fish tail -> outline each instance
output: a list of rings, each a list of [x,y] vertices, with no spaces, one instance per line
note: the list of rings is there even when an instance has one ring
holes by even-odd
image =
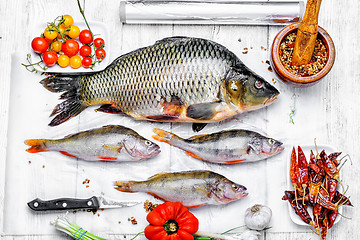
[[[154,135],[153,138],[158,141],[167,143],[171,145],[177,145],[176,142],[178,141],[182,141],[183,139],[178,136],[177,135],[167,131],[161,129],[155,128],[154,129],[153,131],[158,135]]]
[[[133,189],[134,184],[136,184],[136,181],[129,181],[125,182],[119,181],[115,181],[114,183],[116,191],[117,190],[123,192],[137,192],[137,191]]]
[[[25,140],[25,144],[29,145],[31,147],[25,151],[32,153],[36,153],[40,152],[47,151],[46,146],[46,144],[45,144],[47,140],[45,139],[27,139],[29,140]]]
[[[56,106],[50,116],[51,117],[56,115],[50,123],[49,126],[56,126],[60,124],[77,115],[87,107],[82,101],[81,91],[79,85],[80,76],[64,76],[58,75],[60,76],[50,76],[44,79],[40,82],[45,88],[52,92],[65,92],[61,95],[60,99],[64,99],[66,100]]]

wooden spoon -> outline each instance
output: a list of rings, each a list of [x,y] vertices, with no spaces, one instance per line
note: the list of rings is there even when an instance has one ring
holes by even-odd
[[[297,32],[292,59],[292,64],[297,66],[301,65],[305,65],[309,63],[312,57],[314,51],[318,30],[318,16],[321,4],[321,0],[308,0],[307,3],[305,13]]]

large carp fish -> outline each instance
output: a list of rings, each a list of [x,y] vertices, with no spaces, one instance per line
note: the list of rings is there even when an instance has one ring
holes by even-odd
[[[51,115],[55,116],[49,125],[54,126],[58,125],[77,115],[87,107],[93,105],[102,105],[96,110],[111,113],[122,113],[137,119],[164,122],[185,122],[204,123],[220,121],[240,113],[261,108],[273,102],[279,94],[278,90],[243,64],[237,56],[222,45],[205,39],[185,37],[171,37],[157,41],[154,45],[142,48],[121,56],[116,59],[103,71],[82,75],[55,75],[49,76],[40,82],[51,92],[64,92],[61,96],[64,101],[56,106]]]

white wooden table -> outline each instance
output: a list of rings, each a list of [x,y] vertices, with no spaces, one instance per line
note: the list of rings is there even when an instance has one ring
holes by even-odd
[[[265,131],[281,135],[283,141],[289,146],[305,143],[312,144],[314,136],[323,144],[331,145],[342,151],[351,155],[353,164],[344,166],[342,178],[345,185],[350,185],[348,191],[355,208],[344,208],[343,215],[353,218],[351,220],[343,219],[329,231],[327,239],[359,239],[360,220],[358,204],[360,197],[358,185],[360,179],[358,158],[360,153],[359,142],[360,129],[359,84],[360,73],[359,22],[360,3],[356,0],[341,2],[333,0],[323,0],[318,23],[332,36],[336,49],[336,59],[333,69],[322,82],[308,89],[295,89],[278,81],[274,84],[281,92],[279,100],[270,107],[257,114],[250,114],[246,118],[249,122],[253,117],[262,116],[265,120],[253,120]],[[4,221],[5,195],[10,194],[19,194],[30,189],[12,189],[5,192],[7,174],[17,174],[7,172],[8,128],[14,119],[9,119],[10,109],[16,106],[17,102],[10,102],[10,88],[13,53],[24,57],[30,50],[31,39],[39,33],[29,32],[34,24],[47,22],[62,14],[69,14],[78,20],[82,20],[75,0],[65,0],[61,1],[47,0],[30,1],[26,0],[1,0],[0,5],[0,110],[0,235],[2,239],[64,239],[63,235],[56,232],[52,234],[12,234],[5,231],[4,225],[21,224],[15,221],[10,223]],[[88,20],[104,22],[108,27],[111,40],[111,60],[122,54],[140,47],[149,45],[162,38],[176,35],[200,37],[211,39],[224,45],[234,52],[241,58],[243,49],[253,47],[255,53],[262,53],[259,58],[265,62],[270,56],[269,50],[274,37],[281,27],[256,26],[219,26],[215,25],[195,26],[173,25],[124,25],[120,24],[119,0],[98,1],[87,0],[85,10]],[[268,240],[293,239],[319,239],[315,234],[304,227],[303,231],[290,232],[286,231],[280,232],[273,231],[265,232],[261,237]],[[270,192],[282,192],[286,183],[287,171],[281,176],[273,177],[279,180],[277,185],[265,185]],[[266,70],[267,65],[260,62],[256,63],[249,61],[249,67],[264,74],[268,81],[276,77]],[[128,235],[110,235],[104,236],[114,239],[129,239]],[[296,111],[293,124],[289,123],[289,113],[293,107]],[[268,161],[266,165],[277,164],[283,167],[287,162]],[[283,214],[284,224],[290,220],[287,214]],[[28,182],[33,180],[19,177],[20,181]],[[287,213],[287,207],[280,212]],[[37,217],[27,221],[36,221]]]

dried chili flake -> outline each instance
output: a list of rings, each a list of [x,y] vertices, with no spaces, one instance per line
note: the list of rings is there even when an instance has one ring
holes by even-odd
[[[151,202],[148,200],[147,199],[144,203],[144,208],[147,213],[148,213],[154,210],[158,205],[159,204],[155,204]]]
[[[285,68],[292,74],[303,77],[314,75],[324,68],[328,58],[328,52],[323,42],[320,38],[317,38],[313,55],[309,64],[303,65],[298,66],[292,65],[292,58],[294,47],[296,37],[296,33],[291,33],[284,38],[280,45],[279,52],[280,60]]]
[[[134,225],[136,225],[137,224],[137,220],[133,217],[129,218],[128,217],[128,221],[129,221]]]

